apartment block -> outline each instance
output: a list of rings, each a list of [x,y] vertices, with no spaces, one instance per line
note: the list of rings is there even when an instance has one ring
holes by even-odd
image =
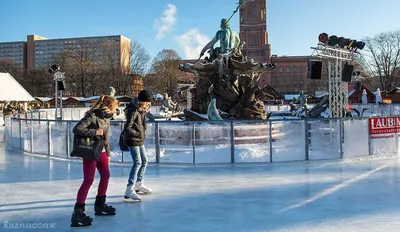
[[[60,54],[65,53],[72,55],[80,54],[84,54],[92,59],[94,63],[99,63],[107,59],[112,59],[114,65],[124,71],[129,72],[130,64],[130,40],[122,35],[91,37],[72,38],[52,39],[36,35],[27,35],[27,42],[16,42],[0,43],[0,60],[10,60],[20,65],[19,67],[25,71],[31,71],[37,69],[47,68],[52,65],[55,60]]]
[[[26,55],[27,43],[23,41],[19,41],[21,42],[10,42],[0,43],[0,62],[4,61],[6,62],[10,62],[20,69],[23,70],[27,69],[26,68]]]

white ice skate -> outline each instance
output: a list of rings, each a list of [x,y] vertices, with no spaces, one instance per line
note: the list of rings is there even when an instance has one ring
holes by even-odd
[[[137,182],[136,182],[135,186],[135,190],[137,193],[150,194],[152,193],[152,190],[144,185],[143,182],[139,181]]]
[[[124,201],[127,202],[140,202],[141,200],[141,196],[137,194],[134,190],[134,186],[130,187],[127,187],[126,191],[125,192]]]

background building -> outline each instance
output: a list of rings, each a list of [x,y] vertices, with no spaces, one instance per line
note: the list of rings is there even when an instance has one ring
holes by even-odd
[[[26,70],[26,55],[27,43],[23,41],[19,42],[10,42],[0,43],[0,62],[10,63],[11,64],[22,70]]]
[[[0,43],[0,60],[8,60],[14,62],[19,65],[19,67],[25,71],[31,71],[37,69],[46,68],[52,65],[56,57],[63,53],[76,54],[84,54],[96,62],[100,63],[104,58],[113,58],[115,61],[115,65],[121,68],[121,70],[129,70],[130,64],[130,40],[122,35],[92,37],[74,38],[50,39],[36,35],[27,35],[27,42],[12,42]]]
[[[60,54],[64,52],[68,53],[88,56],[96,62],[101,62],[101,60],[110,56],[115,59],[117,66],[124,70],[129,70],[130,44],[130,39],[120,35],[112,36],[90,37],[79,38],[49,39],[35,35],[28,35],[27,66],[28,71],[40,68],[47,67],[53,63],[55,58]]]
[[[240,21],[240,39],[246,42],[242,52],[249,58],[253,58],[256,62],[267,62],[276,63],[276,68],[274,71],[265,73],[260,77],[259,84],[262,87],[269,84],[278,91],[282,93],[298,93],[301,89],[305,90],[307,81],[308,56],[283,56],[271,55],[271,45],[269,44],[267,26],[267,7],[266,0],[252,0],[254,1],[249,1],[241,7],[239,19]],[[306,89],[310,92],[314,91],[311,89]]]
[[[283,94],[297,93],[301,90],[305,90],[307,89],[308,57],[304,56],[278,56],[274,55],[270,57],[270,62],[275,63],[276,67],[274,70],[270,72],[268,76],[271,82],[271,86],[275,88],[279,92]],[[262,86],[268,84],[267,79],[262,79],[264,80],[260,80]]]
[[[242,52],[244,55],[254,59],[254,61],[261,62],[268,62],[269,58],[271,54],[271,46],[268,42],[268,37],[266,15],[266,0],[257,0],[255,1],[248,1],[245,5],[241,7],[240,12],[239,18],[240,24],[240,32],[239,34],[241,41],[245,41],[246,43]]]
[[[143,90],[143,78],[141,76],[135,75],[131,75],[132,77],[132,95],[133,97],[137,97],[140,91]]]

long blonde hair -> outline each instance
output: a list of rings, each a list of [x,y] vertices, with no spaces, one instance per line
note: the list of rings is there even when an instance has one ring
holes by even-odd
[[[119,104],[118,100],[112,96],[108,95],[103,95],[98,98],[98,99],[86,113],[87,114],[93,113],[95,109],[100,109],[104,110],[105,113],[113,114],[117,108]]]

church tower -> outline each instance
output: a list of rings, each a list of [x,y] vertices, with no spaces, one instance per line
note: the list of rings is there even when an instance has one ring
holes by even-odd
[[[243,54],[249,58],[253,58],[257,62],[265,62],[269,61],[271,50],[270,45],[268,39],[267,24],[266,13],[266,0],[250,0],[240,8],[240,12],[239,21],[240,27],[240,31],[239,35],[241,40],[246,42],[243,48]]]

